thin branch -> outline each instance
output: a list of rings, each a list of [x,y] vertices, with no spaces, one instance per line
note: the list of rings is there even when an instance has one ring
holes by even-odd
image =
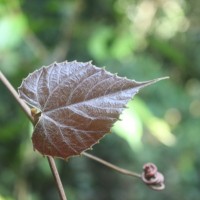
[[[83,155],[100,163],[114,170],[126,175],[133,176],[139,178],[141,178],[141,175],[137,173],[135,173],[131,171],[121,168],[106,161],[97,157],[92,155],[85,152],[83,152],[82,155]]]
[[[6,78],[0,70],[0,79],[2,82],[13,96],[19,104],[28,117],[31,121],[33,124],[34,122],[34,120],[32,116],[31,117],[31,112],[29,107],[28,106],[24,101],[20,99],[18,94],[11,84],[10,83]],[[54,160],[53,157],[49,156],[47,156],[48,161],[53,175],[56,182],[57,188],[59,192],[60,199],[63,200],[67,200],[62,183]]]
[[[0,79],[4,85],[5,85],[8,90],[13,96],[18,103],[21,107],[27,116],[30,120],[32,123],[33,121],[33,116],[32,118],[30,109],[26,103],[20,99],[18,94],[11,84],[10,83],[6,78],[0,70]]]
[[[47,156],[50,167],[55,180],[58,188],[59,188],[59,191],[60,199],[65,200],[67,200],[63,187],[62,183],[60,179],[59,174],[57,170],[57,168],[54,160],[53,157],[49,156]]]

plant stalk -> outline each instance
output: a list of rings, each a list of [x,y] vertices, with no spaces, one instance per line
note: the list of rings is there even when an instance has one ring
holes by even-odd
[[[10,92],[21,107],[25,113],[32,123],[34,123],[34,120],[31,114],[30,108],[29,107],[24,101],[20,99],[18,93],[16,91],[7,79],[0,70],[0,79],[5,86],[8,90]],[[67,200],[64,190],[59,174],[53,157],[49,156],[47,156],[48,162],[50,166],[52,173],[56,182],[56,184],[59,194],[61,200]]]
[[[141,175],[137,173],[121,168],[106,161],[97,157],[92,155],[85,152],[83,152],[82,155],[83,155],[100,163],[114,170],[123,174],[136,177],[141,179]]]
[[[48,156],[47,155],[48,162],[50,166],[52,173],[56,182],[57,187],[58,189],[59,195],[61,200],[67,200],[63,186],[58,172],[55,162],[53,158],[54,157]]]
[[[8,90],[12,95],[21,107],[27,116],[30,120],[32,122],[33,122],[33,118],[31,114],[30,108],[28,106],[24,101],[20,99],[18,94],[11,84],[0,70],[0,79],[4,85],[5,85]]]

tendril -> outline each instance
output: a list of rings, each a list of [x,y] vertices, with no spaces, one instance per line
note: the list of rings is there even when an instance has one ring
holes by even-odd
[[[165,187],[164,180],[164,178],[163,174],[157,171],[157,167],[152,163],[148,163],[143,166],[143,172],[141,177],[144,183],[148,185],[151,189],[158,190],[163,190]]]

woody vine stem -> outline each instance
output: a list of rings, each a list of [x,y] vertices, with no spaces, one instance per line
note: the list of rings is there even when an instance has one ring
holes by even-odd
[[[144,172],[141,174],[136,173],[119,167],[108,162],[95,156],[85,152],[82,152],[81,155],[83,155],[100,163],[118,172],[123,174],[133,176],[139,178],[145,183],[153,189],[156,190],[160,190],[164,189],[165,185],[164,184],[164,178],[162,174],[158,172],[157,173],[157,168],[154,164],[150,163],[145,164],[143,167]],[[10,92],[21,107],[27,116],[33,124],[34,126],[35,121],[33,116],[31,115],[31,111],[29,107],[24,101],[20,99],[18,94],[11,84],[3,74],[0,70],[0,79],[4,85],[5,85],[9,92]],[[61,200],[67,200],[67,199],[58,171],[53,157],[49,156],[47,156],[48,162],[55,180],[56,184],[59,194]]]

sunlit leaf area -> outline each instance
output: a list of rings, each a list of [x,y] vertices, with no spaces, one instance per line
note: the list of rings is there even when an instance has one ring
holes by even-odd
[[[172,0],[98,0],[66,0],[62,1],[46,0],[0,0],[0,69],[17,90],[23,79],[30,73],[42,66],[50,64],[55,61],[59,62],[76,60],[82,62],[93,61],[94,64],[120,76],[139,81],[149,80],[166,76],[170,78],[144,88],[127,105],[119,120],[113,126],[110,134],[108,134],[88,152],[124,168],[140,173],[144,163],[151,162],[156,164],[165,177],[166,190],[160,191],[152,191],[138,179],[121,175],[90,159],[82,156],[71,158],[67,161],[56,159],[56,163],[68,198],[70,200],[151,200],[159,199],[166,200],[199,200],[200,188],[200,96],[200,1]],[[25,200],[60,199],[47,160],[44,156],[33,150],[31,138],[33,130],[32,125],[17,103],[1,82],[0,85],[0,200]]]

